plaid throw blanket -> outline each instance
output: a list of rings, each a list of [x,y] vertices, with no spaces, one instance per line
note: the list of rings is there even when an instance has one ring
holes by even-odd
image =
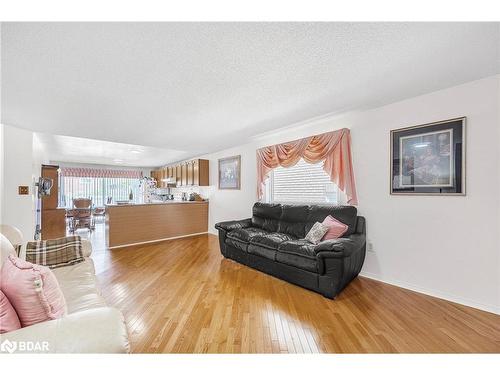
[[[26,249],[26,260],[29,262],[46,266],[50,268],[55,268],[73,265],[84,261],[82,249],[82,245],[80,236],[70,236],[51,240],[44,240],[33,242],[28,242]]]

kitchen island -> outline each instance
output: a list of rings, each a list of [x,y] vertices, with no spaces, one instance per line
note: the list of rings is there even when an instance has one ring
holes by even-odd
[[[106,205],[106,240],[108,248],[115,248],[188,236],[205,233],[208,231],[208,201],[167,201],[166,202],[118,205],[114,204]]]

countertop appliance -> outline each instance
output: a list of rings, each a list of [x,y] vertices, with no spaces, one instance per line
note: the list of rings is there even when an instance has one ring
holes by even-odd
[[[155,197],[157,199],[161,201],[173,200],[174,198],[173,194],[170,193],[170,188],[166,187],[168,188],[156,188],[153,193],[153,194]]]

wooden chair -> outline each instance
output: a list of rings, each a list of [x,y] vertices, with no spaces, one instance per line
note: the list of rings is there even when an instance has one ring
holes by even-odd
[[[73,223],[73,231],[80,228],[88,228],[91,232],[95,227],[94,220],[91,207],[92,205],[92,200],[88,198],[74,198],[73,201],[74,210]]]

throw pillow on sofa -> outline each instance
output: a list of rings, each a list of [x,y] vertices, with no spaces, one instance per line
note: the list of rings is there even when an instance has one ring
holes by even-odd
[[[305,240],[306,240],[316,245],[320,242],[329,229],[329,227],[321,223],[317,222],[316,222],[307,234],[305,238]]]
[[[0,334],[6,333],[18,329],[22,327],[17,314],[10,302],[3,292],[0,289]]]
[[[347,225],[334,218],[330,215],[328,215],[321,224],[328,226],[328,230],[322,239],[323,240],[337,239],[341,237],[346,233],[348,229]]]
[[[69,236],[50,240],[32,241],[27,243],[26,250],[26,260],[29,262],[53,268],[73,265],[84,261],[81,238],[78,236]]]
[[[53,273],[49,268],[27,262],[13,255],[9,255],[2,267],[1,272],[0,288],[7,297],[15,310],[23,327],[29,326],[35,324],[45,321],[59,318],[65,315],[67,311],[66,302],[57,280]]]

